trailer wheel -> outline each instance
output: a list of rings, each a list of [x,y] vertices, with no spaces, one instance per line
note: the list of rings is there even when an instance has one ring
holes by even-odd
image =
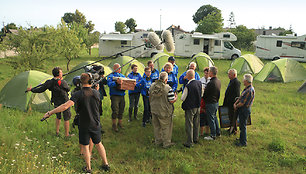
[[[152,58],[153,57],[158,53],[153,52],[155,53],[151,53],[150,57]]]
[[[280,59],[279,57],[273,57],[272,61]]]
[[[235,54],[231,56],[231,60],[234,60],[239,57],[237,54]]]
[[[119,54],[116,54],[116,58],[123,56],[120,52]]]

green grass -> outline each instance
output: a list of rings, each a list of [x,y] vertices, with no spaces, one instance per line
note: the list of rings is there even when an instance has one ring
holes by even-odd
[[[106,149],[108,159],[111,165],[111,173],[305,173],[306,153],[305,121],[306,109],[306,95],[296,92],[303,82],[281,83],[264,83],[255,81],[254,85],[256,92],[255,102],[252,108],[252,125],[248,127],[248,148],[238,148],[233,145],[234,141],[238,136],[227,136],[226,131],[222,130],[222,137],[213,142],[208,142],[201,139],[200,144],[195,146],[191,149],[185,149],[182,145],[186,138],[184,124],[184,112],[180,107],[182,101],[175,102],[175,111],[173,136],[172,140],[177,144],[172,148],[166,150],[155,146],[151,143],[154,138],[152,124],[142,129],[140,121],[127,122],[128,99],[126,94],[126,105],[123,122],[126,130],[114,134],[111,130],[111,113],[109,95],[103,102],[103,115],[101,119],[106,133],[103,136],[103,143]],[[34,111],[24,112],[3,107],[0,111],[0,173],[80,173],[81,169],[85,164],[79,155],[78,135],[67,140],[63,138],[63,125],[61,125],[61,137],[55,137],[55,117],[51,118],[46,122],[39,121],[43,114]],[[219,77],[222,83],[220,104],[222,104],[225,90],[229,81],[226,72],[231,62],[230,60],[214,60],[215,64],[219,69]],[[16,74],[17,70],[12,69],[4,63],[4,59],[0,59],[0,90]],[[45,72],[50,74],[53,66],[62,66],[65,73],[66,60],[62,58],[56,58],[47,61]],[[72,60],[70,68],[86,60],[98,60],[98,51],[94,48],[92,56],[87,56],[86,52],[79,58]],[[92,163],[94,173],[101,172],[98,168],[101,163],[96,150],[93,151],[94,159]],[[189,59],[178,58],[179,74],[183,72]],[[143,104],[140,98],[140,112],[138,116],[142,119]],[[145,63],[150,58],[140,58],[141,62]],[[101,62],[107,66],[111,59]],[[72,128],[72,132],[77,134],[77,130]],[[242,75],[238,75],[239,80],[242,80]],[[306,67],[306,63],[302,64]]]

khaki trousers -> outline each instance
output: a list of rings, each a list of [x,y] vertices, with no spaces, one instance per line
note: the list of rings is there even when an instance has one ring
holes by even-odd
[[[152,113],[152,120],[154,132],[155,140],[155,144],[158,145],[162,144],[165,147],[169,146],[171,143],[172,134],[173,124],[173,120],[172,115],[166,116],[157,115]]]
[[[185,129],[187,137],[187,139],[186,144],[191,146],[193,144],[191,143],[197,142],[199,138],[199,134],[200,118],[200,108],[192,108],[194,109],[186,110],[185,111]]]

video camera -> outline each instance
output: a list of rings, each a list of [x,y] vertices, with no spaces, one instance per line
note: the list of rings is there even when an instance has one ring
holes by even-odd
[[[104,67],[99,65],[89,65],[84,68],[86,73],[91,73],[93,80],[92,78],[93,84],[94,84],[100,80],[101,80],[102,76],[105,74]],[[73,83],[76,87],[75,90],[80,90],[81,88],[81,83],[80,76],[75,76],[73,79]],[[95,88],[96,86],[97,85],[93,85],[92,88]]]

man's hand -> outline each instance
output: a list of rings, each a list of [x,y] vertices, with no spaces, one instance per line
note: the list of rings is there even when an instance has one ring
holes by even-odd
[[[50,117],[51,115],[49,111],[46,113],[45,114],[43,118],[46,119]]]
[[[95,89],[98,90],[99,90],[100,86],[99,88],[99,84],[96,84]]]
[[[121,85],[123,82],[124,81],[118,78],[116,82],[118,82],[116,83]]]
[[[27,92],[31,91],[32,87],[32,86],[28,87],[26,90]]]

